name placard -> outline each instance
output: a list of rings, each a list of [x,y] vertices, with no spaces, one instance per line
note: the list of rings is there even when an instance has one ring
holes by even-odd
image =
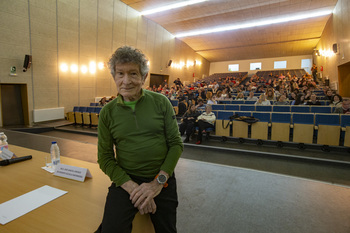
[[[58,164],[54,173],[55,176],[57,176],[65,178],[79,181],[84,182],[85,178],[87,177],[92,178],[92,176],[90,172],[87,168],[82,168],[68,165],[62,164]]]
[[[3,160],[7,159],[11,159],[14,155],[14,153],[9,150],[5,148],[3,148],[1,152],[0,150],[0,158],[5,159]]]

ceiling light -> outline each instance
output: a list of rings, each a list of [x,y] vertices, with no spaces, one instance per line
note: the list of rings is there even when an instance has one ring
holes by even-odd
[[[78,66],[76,64],[72,64],[70,67],[71,72],[73,73],[77,73],[78,71]]]
[[[86,65],[82,65],[81,67],[81,71],[83,74],[87,73],[88,69]]]
[[[141,15],[148,15],[160,12],[169,10],[186,6],[195,4],[206,1],[208,0],[189,0],[191,1],[186,1],[174,4],[169,5],[167,6],[156,8],[154,9],[141,12]]]
[[[306,14],[293,16],[289,17],[279,18],[269,20],[265,20],[261,19],[256,22],[237,25],[233,25],[229,26],[206,29],[195,31],[191,31],[183,33],[174,36],[179,38],[181,37],[185,37],[199,35],[212,33],[217,32],[230,31],[240,29],[255,27],[262,26],[293,21],[305,19],[322,16],[332,14],[332,11],[322,11],[320,12],[310,13]]]

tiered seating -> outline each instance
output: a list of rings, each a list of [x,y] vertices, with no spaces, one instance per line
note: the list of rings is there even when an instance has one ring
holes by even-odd
[[[331,113],[334,111],[334,107],[326,106],[316,106],[300,105],[296,106],[282,105],[273,105],[265,106],[261,105],[241,104],[217,104],[212,106],[213,111],[223,110],[238,111],[253,111],[274,112],[288,112],[317,113]]]
[[[72,112],[67,112],[67,119],[71,122],[75,124],[89,126],[97,126],[98,124],[98,120],[99,112],[101,111],[102,107],[93,107],[79,106],[75,106]]]
[[[350,115],[329,114],[325,113],[271,112],[243,111],[235,111],[219,110],[217,111],[212,111],[217,115],[216,128],[216,135],[218,136],[238,138],[247,138],[256,139],[258,143],[262,140],[267,140],[276,141],[278,145],[283,145],[282,142],[295,142],[304,148],[304,144],[317,144],[322,145],[322,149],[328,150],[328,146],[345,146],[349,147],[350,143]],[[230,124],[230,117],[235,114],[242,116],[252,116],[260,120],[258,122],[252,124],[250,128],[247,122],[233,120]],[[344,133],[340,133],[342,128]]]
[[[284,75],[286,75],[288,71],[289,73],[293,78],[294,75],[299,78],[306,74],[306,71],[303,69],[293,69],[289,70],[275,70],[263,71],[259,71],[255,74],[258,76],[263,78],[268,79],[270,74],[272,74],[273,77],[277,75],[278,76],[282,73]]]

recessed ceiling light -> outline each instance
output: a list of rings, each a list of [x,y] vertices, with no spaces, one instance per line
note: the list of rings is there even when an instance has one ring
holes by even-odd
[[[186,6],[195,4],[206,1],[208,0],[191,0],[189,1],[184,1],[179,3],[173,4],[166,6],[157,8],[150,10],[148,10],[141,12],[141,15],[148,15],[160,12],[169,10]]]
[[[175,35],[176,38],[185,37],[199,35],[212,33],[217,32],[230,31],[240,29],[255,27],[263,26],[287,22],[299,20],[311,18],[332,14],[332,11],[323,11],[319,12],[309,13],[306,14],[298,15],[287,17],[271,19],[267,20],[261,19],[262,20],[257,20],[257,22],[248,23],[236,25],[225,26],[221,27],[211,28],[201,30],[193,31],[186,32]]]

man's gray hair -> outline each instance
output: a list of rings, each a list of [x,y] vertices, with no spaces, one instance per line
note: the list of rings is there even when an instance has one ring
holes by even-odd
[[[115,75],[115,65],[118,64],[133,63],[139,66],[140,74],[141,72],[142,79],[145,79],[149,71],[148,62],[148,61],[145,55],[138,49],[134,48],[130,46],[125,46],[118,48],[111,57],[108,63],[108,67],[114,79]]]

